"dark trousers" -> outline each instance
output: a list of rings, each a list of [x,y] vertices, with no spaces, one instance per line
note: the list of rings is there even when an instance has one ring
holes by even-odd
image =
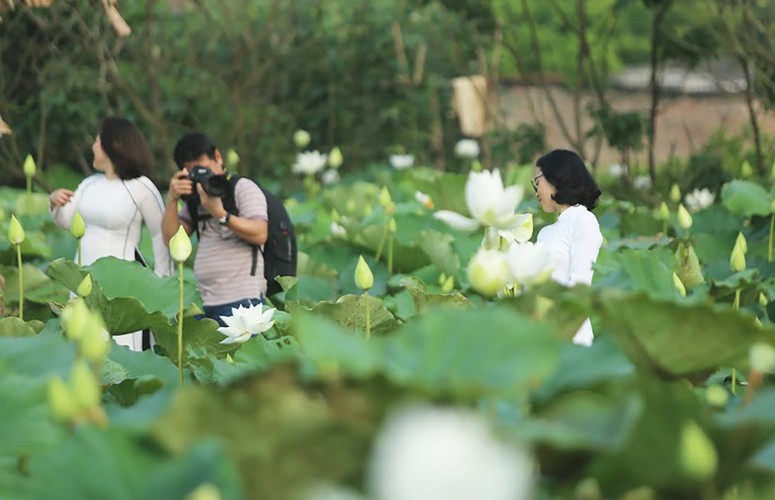
[[[204,312],[204,316],[212,319],[218,322],[220,326],[227,326],[225,322],[221,319],[221,316],[232,316],[232,309],[240,306],[247,307],[259,304],[265,304],[264,296],[259,298],[245,299],[225,304],[215,305],[203,305]]]

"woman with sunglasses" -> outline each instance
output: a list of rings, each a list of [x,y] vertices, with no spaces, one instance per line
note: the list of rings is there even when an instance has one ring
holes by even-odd
[[[593,266],[597,258],[603,239],[597,219],[591,211],[595,208],[601,192],[579,155],[572,151],[556,149],[538,159],[532,184],[541,207],[546,213],[558,213],[557,221],[541,229],[536,240],[550,252],[553,269],[552,279],[566,286],[573,286],[577,284],[591,285],[593,274]],[[574,343],[590,346],[594,337],[589,318],[587,318],[573,339]]]

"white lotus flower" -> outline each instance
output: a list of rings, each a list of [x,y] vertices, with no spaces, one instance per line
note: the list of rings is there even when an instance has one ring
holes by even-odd
[[[533,218],[532,214],[517,214],[518,216],[516,224],[512,228],[498,230],[498,235],[509,243],[515,242],[520,243],[525,243],[531,238],[533,231]]]
[[[647,190],[652,187],[652,183],[651,178],[647,175],[636,176],[633,180],[633,185],[636,189],[641,190]]]
[[[510,245],[506,252],[506,259],[508,263],[512,278],[517,284],[524,285],[530,285],[542,282],[551,276],[552,270],[550,252],[539,243],[534,244],[530,242],[523,243],[514,243]]]
[[[414,162],[414,156],[410,154],[391,154],[389,157],[389,161],[391,166],[396,169],[399,170],[407,169],[413,166]]]
[[[616,163],[609,166],[608,172],[611,176],[615,178],[619,178],[625,174],[626,168],[625,166],[621,164]]]
[[[333,236],[338,237],[344,238],[347,236],[347,232],[345,228],[339,224],[335,222],[331,222],[330,229]]]
[[[709,207],[715,202],[715,196],[707,187],[702,189],[696,189],[686,195],[685,200],[686,207],[692,212],[697,212]]]
[[[291,169],[295,173],[299,173],[309,175],[313,175],[317,173],[325,167],[327,163],[327,156],[316,150],[314,151],[310,151],[298,153],[296,158],[296,162]]]
[[[434,208],[434,204],[432,198],[427,194],[417,190],[414,195],[416,201],[424,206],[429,210]]]
[[[470,261],[467,269],[469,282],[473,289],[485,296],[491,297],[496,295],[502,288],[511,283],[511,279],[509,265],[505,253],[501,252],[496,249],[484,248],[480,248]]]
[[[404,410],[390,417],[376,439],[369,472],[369,488],[375,500],[525,500],[531,497],[534,469],[530,455],[523,449],[496,438],[486,420],[480,415],[469,410],[436,408],[427,405]]]
[[[456,143],[454,151],[456,156],[460,158],[470,159],[474,159],[478,157],[480,152],[479,144],[476,140],[472,139],[461,139]]]
[[[516,208],[522,200],[523,194],[523,186],[515,185],[504,188],[499,169],[494,171],[470,172],[465,189],[465,198],[468,209],[474,219],[468,218],[452,211],[443,210],[435,213],[434,217],[457,229],[471,232],[482,226],[493,227],[505,230],[509,230],[524,222],[524,215],[515,213]]]
[[[340,178],[338,171],[333,169],[329,169],[324,172],[321,177],[321,182],[325,185],[329,185],[338,182]]]
[[[219,327],[218,331],[228,337],[221,342],[222,344],[243,343],[250,339],[253,336],[264,332],[270,329],[275,322],[270,320],[277,309],[271,308],[264,310],[262,303],[248,307],[240,306],[236,308],[232,308],[232,316],[221,316],[221,319],[228,325],[225,327]]]

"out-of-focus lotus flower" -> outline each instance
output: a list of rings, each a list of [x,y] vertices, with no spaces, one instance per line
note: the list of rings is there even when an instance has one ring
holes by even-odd
[[[430,196],[418,190],[414,192],[415,200],[426,208],[430,210],[434,208],[434,203]]]
[[[25,234],[24,230],[22,226],[16,217],[12,213],[10,224],[9,222],[8,237],[9,242],[13,245],[19,245],[23,242],[25,238]]]
[[[310,143],[311,137],[307,131],[303,130],[297,130],[293,135],[293,141],[297,148],[301,149],[305,147]]]
[[[338,237],[344,238],[347,236],[347,232],[345,228],[339,224],[335,222],[332,222],[330,228],[331,232],[333,236]]]
[[[691,212],[697,212],[709,207],[715,202],[715,195],[707,188],[702,189],[694,189],[691,193],[687,194],[684,201],[687,207]]]
[[[354,278],[356,286],[360,289],[366,291],[372,288],[374,281],[373,273],[361,255],[355,268]]]
[[[226,164],[229,168],[233,168],[237,166],[240,161],[240,157],[236,150],[230,147],[227,151],[225,161],[226,159]]]
[[[689,229],[693,223],[693,219],[691,215],[687,209],[682,205],[684,204],[679,204],[677,214],[678,223],[681,228],[685,229]]]
[[[469,159],[474,159],[478,157],[480,152],[479,144],[476,140],[472,139],[460,139],[456,144],[454,150],[456,156],[460,158]]]
[[[76,403],[80,409],[87,410],[97,407],[100,403],[101,391],[99,384],[90,368],[85,360],[80,359],[75,362],[71,375],[71,382],[72,394],[76,401]]]
[[[684,472],[690,477],[699,480],[705,480],[711,477],[715,473],[718,463],[718,459],[717,452],[713,443],[698,424],[693,421],[688,421],[682,428],[679,445],[679,462]]]
[[[716,408],[723,408],[729,403],[729,394],[727,389],[719,385],[714,384],[708,386],[706,390],[705,397],[706,400],[709,405]]]
[[[332,149],[329,154],[328,159],[328,165],[333,169],[338,169],[342,165],[343,161],[343,155],[340,148],[337,146]]]
[[[516,208],[522,200],[523,194],[523,186],[515,185],[504,188],[500,173],[497,169],[493,171],[470,172],[466,183],[465,196],[467,206],[473,218],[470,219],[455,212],[444,210],[435,213],[434,217],[457,229],[465,231],[473,231],[483,226],[507,230],[511,229],[524,221],[524,215],[515,213]]]
[[[761,342],[757,342],[750,347],[749,354],[749,360],[751,369],[761,373],[771,373],[775,372],[775,349],[769,344]]]
[[[67,384],[60,377],[56,376],[49,380],[47,389],[48,395],[48,404],[54,419],[61,422],[70,422],[79,412],[76,402]]]
[[[23,171],[26,177],[31,177],[35,176],[36,172],[36,164],[31,154],[28,154],[25,159],[23,165]]]
[[[333,169],[329,169],[324,172],[321,177],[321,182],[325,185],[329,185],[338,182],[340,178],[338,171]]]
[[[636,189],[643,191],[648,190],[652,187],[652,183],[651,178],[647,175],[636,176],[633,180],[633,184]]]
[[[608,173],[614,178],[619,178],[623,176],[626,170],[626,166],[616,163],[609,166]]]
[[[525,243],[514,243],[509,246],[506,252],[506,258],[510,269],[511,281],[519,285],[531,285],[545,281],[551,276],[553,270],[551,264],[551,260],[549,252],[539,243],[523,242]]]
[[[296,158],[296,162],[291,169],[294,173],[298,173],[306,175],[314,175],[323,169],[327,163],[327,156],[316,150],[314,151],[310,151],[298,153]]]
[[[190,238],[186,232],[182,225],[178,229],[176,233],[171,239],[169,244],[170,254],[173,259],[177,262],[183,262],[188,259],[192,252],[192,246]]]
[[[669,195],[670,200],[674,203],[676,203],[680,202],[681,198],[681,192],[679,187],[675,182],[671,187],[671,189]]]
[[[413,166],[414,162],[414,156],[410,154],[391,154],[389,157],[389,161],[391,166],[396,169],[399,170],[407,169]]]
[[[514,226],[508,229],[500,229],[498,232],[499,236],[505,240],[507,244],[512,242],[521,243],[525,243],[531,238],[533,231],[533,218],[532,214],[517,214],[518,216],[516,223]]]
[[[674,272],[673,271],[672,280],[673,278],[673,283],[676,289],[677,289],[681,296],[686,296],[687,292],[685,287],[679,276]]]
[[[374,500],[463,500],[476,499],[499,500],[526,500],[532,496],[534,466],[528,451],[497,438],[484,418],[472,411],[429,407],[413,407],[390,416],[377,437],[369,471],[369,489]]]
[[[227,337],[220,344],[244,343],[252,337],[268,330],[273,326],[274,322],[272,318],[276,309],[268,307],[265,311],[262,303],[248,307],[240,306],[236,308],[232,308],[232,316],[221,316],[221,319],[226,323],[227,327],[219,327],[218,331]]]
[[[510,268],[505,254],[495,249],[480,248],[470,261],[467,271],[469,282],[474,290],[483,295],[489,297],[493,297],[502,289],[507,285],[511,283]]]
[[[386,207],[392,202],[392,198],[389,191],[387,187],[383,186],[381,190],[379,195],[378,200],[381,206]]]
[[[85,228],[85,223],[82,217],[78,211],[76,211],[70,226],[70,232],[76,239],[80,239],[84,236],[86,227]]]

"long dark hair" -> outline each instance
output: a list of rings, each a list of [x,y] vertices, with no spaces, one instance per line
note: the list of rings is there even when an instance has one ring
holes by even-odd
[[[556,193],[552,197],[555,202],[561,205],[574,205],[579,204],[583,205],[589,210],[594,209],[602,192],[589,172],[580,156],[571,150],[556,149],[539,158],[536,163],[545,179],[557,189]]]
[[[122,180],[132,179],[145,175],[150,175],[153,165],[153,157],[150,146],[142,133],[134,123],[125,118],[112,116],[105,118],[101,123],[99,135],[102,148],[112,163],[116,174]]]

